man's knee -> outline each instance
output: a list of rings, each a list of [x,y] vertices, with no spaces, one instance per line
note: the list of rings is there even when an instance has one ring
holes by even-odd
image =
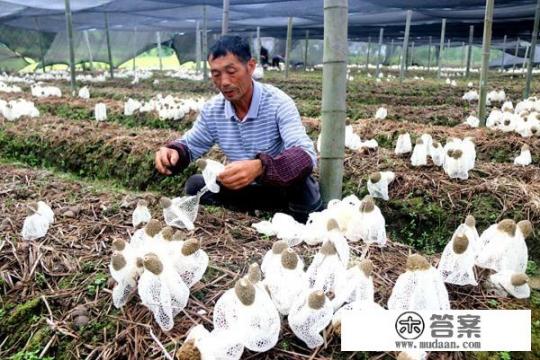
[[[204,179],[202,175],[198,174],[195,174],[188,178],[185,185],[185,191],[186,195],[196,195],[205,185]]]

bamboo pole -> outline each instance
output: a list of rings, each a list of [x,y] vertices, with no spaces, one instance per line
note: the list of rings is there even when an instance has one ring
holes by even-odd
[[[157,48],[159,60],[159,65],[160,71],[163,71],[162,55],[161,40],[160,31],[156,32],[156,36]]]
[[[75,63],[75,57],[73,39],[73,34],[72,15],[70,5],[70,0],[65,0],[65,9],[66,25],[68,41],[69,49],[69,55],[70,77],[70,81],[72,96],[75,96],[76,92],[76,86]]]
[[[341,199],[343,178],[344,141],[345,133],[346,107],[346,82],[348,45],[347,40],[348,18],[348,0],[324,0],[324,37],[322,101],[321,115],[322,119],[321,140],[320,180],[322,200],[326,203],[332,199]]]
[[[447,46],[445,52],[446,64],[449,69],[451,66],[450,57],[451,41],[449,38],[447,41]]]
[[[38,33],[37,35],[39,39],[40,52],[40,56],[41,62],[42,71],[45,72],[45,57],[43,41],[40,30],[39,21],[37,17],[35,17],[33,18],[36,29],[36,30]]]
[[[368,42],[366,58],[365,69],[367,73],[368,70],[369,63],[370,57],[371,40],[371,36],[368,37]]]
[[[520,37],[517,37],[517,40],[515,50],[514,56],[517,58],[519,53],[520,43]],[[515,71],[516,66],[516,62],[514,62],[512,69],[513,74]]]
[[[92,53],[88,35],[88,33],[85,29],[85,31],[83,31],[83,37],[85,41],[86,47],[87,47],[91,71],[93,71],[93,55]]]
[[[288,18],[287,35],[286,45],[285,64],[285,78],[288,79],[289,73],[289,68],[290,56],[292,41],[292,33],[293,19],[294,18],[290,17]]]
[[[135,71],[136,71],[136,54],[137,56],[136,49],[136,37],[137,31],[135,26],[133,33],[132,48],[132,70]]]
[[[461,64],[461,68],[462,70],[465,66],[466,56],[466,51],[465,42],[462,42],[461,48],[462,52]]]
[[[445,38],[446,18],[442,18],[440,41],[438,59],[438,66],[437,77],[439,80],[441,76],[442,64],[442,56],[444,45]]]
[[[309,39],[309,30],[306,30],[305,37],[305,41],[304,58],[304,69],[307,69],[308,63],[308,57]]]
[[[260,64],[261,62],[261,43],[260,30],[260,26],[257,26],[256,35],[256,55],[257,63]]]
[[[108,13],[104,13],[104,17],[106,36],[107,50],[108,54],[109,70],[111,79],[115,78],[114,77],[114,68],[113,64],[111,46],[110,37],[109,24]]]
[[[482,59],[482,63],[480,75],[479,107],[478,111],[480,123],[480,126],[484,127],[486,122],[486,107],[487,85],[489,62],[490,49],[491,45],[492,28],[493,16],[494,0],[486,0],[486,6],[484,22],[483,44]]]
[[[395,48],[394,50],[394,40],[392,37],[391,41],[390,50],[390,54],[388,58],[388,65],[390,65],[390,58],[393,56]]]
[[[207,6],[203,4],[203,22],[202,45],[202,49],[203,71],[203,80],[206,81],[208,80],[207,62],[208,58],[208,33],[207,20],[208,22],[207,15]]]
[[[428,54],[428,73],[430,72],[431,68],[431,63],[432,55],[431,57],[432,45],[432,36],[429,36]]]
[[[474,25],[470,25],[469,30],[469,42],[467,50],[467,56],[466,73],[466,77],[469,78],[472,58],[472,49],[474,37]]]
[[[529,61],[529,57],[530,45],[529,43],[526,47],[525,51],[524,60],[522,64],[522,70],[526,70],[525,69]]]
[[[200,75],[201,68],[200,70],[202,58],[201,49],[202,51],[201,38],[201,34],[200,25],[199,21],[196,21],[196,27],[195,42],[196,47],[195,51],[196,63],[196,73]]]
[[[411,43],[411,48],[409,60],[409,65],[412,66],[413,66],[414,59],[415,47],[415,43],[413,40]]]
[[[376,75],[377,79],[380,73],[381,61],[381,53],[383,40],[384,32],[384,28],[381,27],[379,33],[378,51],[376,69]]]
[[[400,63],[400,83],[402,83],[405,75],[405,68],[407,56],[408,43],[409,39],[411,20],[412,16],[412,12],[411,10],[407,10],[406,17],[406,22],[405,31],[402,48]]]
[[[537,4],[536,6],[534,22],[532,34],[530,53],[530,58],[528,63],[527,72],[527,76],[526,85],[524,93],[524,98],[528,98],[530,94],[530,90],[532,77],[532,69],[534,64],[535,56],[535,52],[537,41],[539,24],[540,20],[540,0],[537,0]]]
[[[222,30],[221,34],[224,35],[228,33],[229,23],[229,10],[230,0],[223,0],[223,11],[222,26]]]
[[[502,56],[501,61],[500,67],[501,71],[504,70],[504,61],[506,50],[507,35],[505,34],[503,38]]]

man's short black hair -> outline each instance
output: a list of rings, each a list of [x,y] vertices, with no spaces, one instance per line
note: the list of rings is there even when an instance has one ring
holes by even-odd
[[[251,59],[251,55],[250,46],[246,38],[234,35],[222,35],[217,41],[209,50],[208,59],[221,57],[227,55],[227,53],[231,53],[237,57],[242,63],[247,63]]]

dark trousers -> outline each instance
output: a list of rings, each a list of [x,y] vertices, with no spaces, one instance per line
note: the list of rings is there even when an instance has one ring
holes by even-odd
[[[311,176],[307,176],[306,178],[288,187],[277,187],[264,185],[257,183],[253,183],[244,188],[237,190],[230,190],[222,186],[219,193],[215,194],[207,191],[201,198],[201,204],[221,206],[240,211],[251,211],[256,209],[277,212],[284,212],[289,214],[302,223],[306,223],[309,213],[322,210],[323,206],[320,194],[318,182]],[[195,195],[205,184],[202,175],[197,174],[190,177],[186,182],[185,191],[187,195]]]

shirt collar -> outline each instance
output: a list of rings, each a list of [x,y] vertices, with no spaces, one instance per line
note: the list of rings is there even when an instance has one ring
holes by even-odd
[[[257,118],[259,109],[260,102],[262,94],[261,84],[257,81],[253,81],[253,93],[251,103],[247,113],[244,119],[238,119],[235,112],[234,108],[231,102],[225,99],[225,117],[228,119],[240,121]]]

